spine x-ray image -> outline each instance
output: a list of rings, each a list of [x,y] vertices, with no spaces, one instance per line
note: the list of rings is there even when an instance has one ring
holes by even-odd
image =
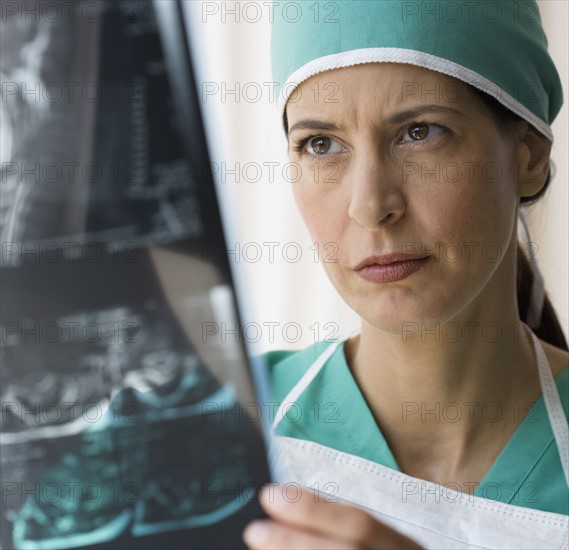
[[[171,60],[155,1],[84,1],[47,2],[3,2],[1,42],[1,179],[0,233],[2,237],[0,389],[2,407],[0,469],[2,492],[0,547],[44,550],[68,548],[242,548],[241,531],[250,518],[263,516],[255,494],[269,476],[261,425],[244,414],[246,405],[255,401],[254,386],[242,342],[235,336],[224,338],[203,328],[239,322],[226,253],[203,258],[203,246],[226,250],[194,84],[182,89],[174,67],[183,65],[192,76],[190,57]],[[177,2],[167,0],[173,15],[179,14]]]

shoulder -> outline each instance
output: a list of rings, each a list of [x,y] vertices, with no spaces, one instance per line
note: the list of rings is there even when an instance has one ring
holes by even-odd
[[[569,352],[565,350],[552,345],[541,339],[539,341],[549,362],[552,372],[555,377],[562,373],[569,365]]]
[[[280,403],[292,389],[308,369],[327,348],[332,344],[329,342],[317,342],[301,350],[274,350],[261,355],[266,364],[270,384],[273,398]]]
[[[556,383],[562,406],[569,421],[569,353],[565,350],[552,345],[540,339],[541,344],[548,361]]]

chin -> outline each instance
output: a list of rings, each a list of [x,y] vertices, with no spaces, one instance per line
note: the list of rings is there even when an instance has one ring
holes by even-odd
[[[439,324],[441,325],[453,315],[444,306],[444,301],[442,296],[437,297],[433,296],[431,300],[422,300],[421,303],[410,295],[397,297],[392,294],[391,296],[358,298],[347,301],[348,306],[360,316],[364,322],[382,332],[396,336],[402,336],[406,334],[418,333],[425,330],[431,330]]]

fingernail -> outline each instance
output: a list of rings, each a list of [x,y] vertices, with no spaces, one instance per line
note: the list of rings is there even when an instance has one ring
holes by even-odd
[[[243,534],[243,537],[246,543],[252,545],[261,545],[267,542],[270,538],[271,533],[271,529],[268,522],[260,521],[254,521],[247,526]]]

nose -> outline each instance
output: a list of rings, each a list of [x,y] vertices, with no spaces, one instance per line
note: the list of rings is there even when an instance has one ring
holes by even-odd
[[[350,200],[348,212],[349,217],[363,227],[370,228],[375,228],[396,223],[405,214],[407,201],[400,182],[397,178],[396,169],[381,160],[380,155],[373,151],[368,151],[353,162],[350,177]],[[401,173],[398,178],[401,180]]]

